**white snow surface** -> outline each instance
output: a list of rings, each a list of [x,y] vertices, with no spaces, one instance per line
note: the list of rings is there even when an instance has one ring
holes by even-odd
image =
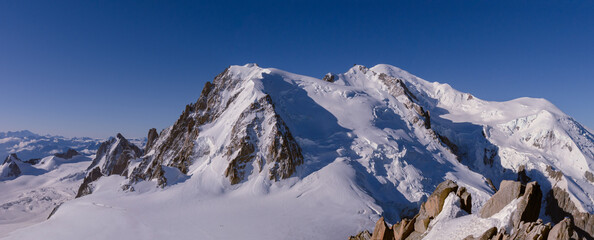
[[[456,91],[446,84],[428,82],[393,66],[380,65],[370,68],[357,65],[337,77],[333,83],[272,68],[261,68],[253,63],[242,66],[230,66],[229,73],[242,81],[239,87],[223,94],[225,99],[236,97],[217,120],[201,127],[195,146],[194,160],[187,177],[174,169],[165,169],[169,185],[161,190],[152,180],[134,184],[135,192],[125,192],[120,189],[125,179],[119,176],[102,177],[96,184],[93,194],[64,203],[51,219],[10,233],[6,239],[32,239],[40,235],[45,239],[173,239],[346,239],[362,230],[372,229],[379,216],[385,216],[389,223],[411,216],[441,181],[450,179],[467,188],[473,199],[473,213],[477,211],[493,193],[484,181],[488,176],[497,186],[502,179],[514,179],[520,166],[525,165],[530,177],[539,181],[545,190],[556,184],[567,189],[575,203],[584,211],[594,212],[594,185],[584,178],[585,171],[594,172],[594,135],[544,99],[523,98],[505,102],[484,101],[469,94]],[[223,153],[231,138],[231,128],[249,106],[266,94],[270,95],[276,112],[285,122],[303,151],[304,163],[291,178],[275,182],[268,179],[266,169],[259,172],[255,162],[248,179],[234,186],[223,175],[229,161]],[[505,226],[506,213],[482,220],[475,215],[452,218],[461,214],[452,194],[448,199],[449,206],[433,225],[435,231],[476,223],[476,228],[465,231],[461,238],[471,234],[480,234],[491,226]],[[394,94],[393,89],[379,78],[382,74],[402,81],[416,99],[412,100],[404,94]],[[419,115],[410,104],[417,104],[431,113],[431,129],[427,129],[418,121]],[[549,178],[545,170],[548,166],[563,172],[563,180],[558,182]],[[445,137],[458,146],[458,157],[436,135]],[[485,158],[491,150],[499,153],[487,164]],[[432,231],[426,238],[440,239]],[[269,129],[263,129],[263,136],[268,136]]]

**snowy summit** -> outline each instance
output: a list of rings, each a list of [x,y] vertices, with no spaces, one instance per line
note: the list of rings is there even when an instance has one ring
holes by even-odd
[[[524,224],[532,224],[530,229],[545,229],[547,234],[573,228],[581,238],[594,235],[594,134],[545,99],[521,98],[504,102],[484,101],[470,94],[457,91],[447,84],[426,81],[396,67],[382,64],[369,68],[358,64],[342,74],[329,73],[321,78],[304,76],[272,68],[263,68],[254,63],[241,66],[230,66],[203,87],[195,103],[187,105],[176,122],[161,131],[150,129],[145,146],[137,146],[119,134],[101,144],[95,155],[74,157],[71,161],[54,156],[42,159],[42,163],[28,164],[9,156],[2,166],[1,191],[11,193],[0,199],[5,210],[20,197],[17,193],[26,191],[38,198],[44,196],[34,184],[38,181],[52,181],[47,187],[53,191],[64,190],[69,194],[54,194],[63,204],[27,212],[26,219],[13,209],[9,218],[0,217],[0,235],[9,239],[213,239],[345,239],[357,234],[357,239],[379,238],[380,234],[388,239],[442,239],[461,239],[489,232],[518,236]],[[30,169],[16,174],[15,166]],[[18,206],[33,205],[42,200],[35,200]],[[559,230],[563,223],[572,226]],[[21,136],[23,143],[31,138]],[[563,217],[573,218],[569,224]]]

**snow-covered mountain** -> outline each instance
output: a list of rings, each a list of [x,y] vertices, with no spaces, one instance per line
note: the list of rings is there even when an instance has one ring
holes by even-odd
[[[100,145],[103,140],[88,138],[68,138],[57,136],[41,136],[25,130],[24,131],[0,133],[0,156],[4,157],[0,165],[0,216],[0,237],[13,230],[45,220],[54,208],[64,202],[74,198],[85,175],[85,170],[91,163]],[[143,139],[133,139],[132,141],[142,146],[146,140]]]
[[[341,74],[328,74],[321,79],[294,74],[276,69],[247,64],[243,66],[231,66],[205,85],[196,103],[188,105],[175,123],[158,134],[151,128],[144,151],[125,144],[123,137],[106,144],[104,152],[83,169],[85,196],[65,203],[46,221],[9,234],[8,239],[27,239],[43,235],[44,239],[89,238],[88,232],[97,233],[90,238],[105,239],[111,237],[137,239],[189,238],[212,239],[346,239],[360,231],[372,228],[381,215],[391,224],[415,215],[437,186],[446,179],[450,179],[472,196],[470,212],[477,213],[486,203],[502,180],[538,181],[543,193],[567,204],[561,206],[565,211],[571,206],[583,214],[594,213],[594,134],[544,99],[522,98],[505,102],[491,102],[455,90],[446,84],[425,81],[393,66],[380,65],[370,68],[358,65]],[[540,219],[558,222],[553,215],[540,211]]]
[[[73,149],[82,154],[87,155],[93,155],[102,141],[101,139],[95,139],[83,137],[81,138],[70,138],[59,136],[46,135],[42,136],[26,130],[21,131],[11,132],[0,132],[0,157],[5,157],[12,153],[16,153],[20,159],[26,161],[32,159],[39,159],[53,154],[65,152],[69,149]]]

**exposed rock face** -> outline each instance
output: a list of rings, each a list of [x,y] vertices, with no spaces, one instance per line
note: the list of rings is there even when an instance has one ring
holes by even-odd
[[[79,155],[79,154],[76,150],[72,149],[68,149],[65,153],[58,153],[54,155],[54,156],[65,159],[70,159],[75,156]]]
[[[77,194],[75,198],[78,198],[92,193],[92,190],[91,183],[103,176],[99,167],[95,167],[92,171],[90,171],[84,179],[83,182],[79,188]]]
[[[151,148],[154,144],[158,137],[158,134],[155,128],[151,128],[148,133],[147,139],[147,143],[146,143],[144,152],[147,153]]]
[[[256,100],[240,114],[239,119],[235,120],[230,134],[231,142],[220,154],[230,162],[222,174],[226,176],[232,184],[240,183],[248,175],[253,172],[260,172],[266,169],[271,180],[277,180],[287,178],[293,174],[296,167],[304,162],[301,150],[285,123],[275,111],[271,98],[266,95]],[[187,174],[193,159],[206,155],[219,154],[211,152],[195,152],[201,126],[214,122],[234,103],[245,87],[243,83],[244,79],[234,75],[227,69],[211,82],[206,83],[199,98],[196,103],[188,105],[174,125],[162,131],[156,139],[152,140],[150,136],[147,145],[147,154],[139,166],[134,169],[130,177],[130,182],[133,183],[141,180],[154,179],[162,186],[167,185],[162,166],[174,167],[180,170],[183,174]]]
[[[335,75],[331,73],[328,73],[323,77],[322,81],[323,80],[327,82],[332,82],[336,81],[336,75]]]
[[[26,161],[23,162],[26,163],[33,165],[38,164],[41,160],[41,158],[34,158],[30,159]]]
[[[405,218],[393,226],[392,226],[394,234],[393,234],[395,239],[398,240],[404,239],[410,235],[414,230],[414,227],[416,218],[413,218],[413,220],[409,220]]]
[[[101,144],[98,150],[95,158],[87,170],[93,169],[95,167],[100,167],[101,173],[108,176],[113,174],[127,176],[127,168],[130,162],[130,160],[138,158],[142,156],[142,150],[130,142],[118,133],[116,138],[112,138]]]
[[[563,174],[562,172],[558,170],[554,170],[551,166],[547,166],[546,171],[550,178],[555,179],[555,180],[560,181],[563,176]]]
[[[497,233],[497,228],[495,227],[493,227],[487,230],[477,238],[474,238],[472,235],[470,236],[465,237],[464,240],[488,240],[493,238]]]
[[[594,183],[594,174],[592,172],[586,171],[585,170],[584,176],[587,180],[593,183]]]
[[[443,207],[444,202],[450,192],[455,192],[458,188],[457,184],[450,180],[446,180],[438,185],[434,191],[429,197],[425,204],[422,205],[420,213],[430,218],[436,217],[441,211]]]
[[[391,229],[389,228],[385,222],[383,217],[381,217],[377,222],[373,233],[371,237],[371,240],[392,240],[393,238],[393,233]]]
[[[466,212],[470,214],[472,210],[472,198],[470,193],[468,192],[467,191],[465,187],[461,187],[456,191],[456,195],[460,198],[461,202],[461,209],[465,210]]]
[[[539,217],[542,197],[542,192],[540,186],[537,182],[529,182],[526,187],[522,198],[518,204],[514,216],[511,218],[516,226],[520,221],[526,222],[532,222],[537,221],[538,217]]]
[[[567,218],[571,219],[579,235],[584,237],[589,235],[590,237],[594,236],[594,215],[588,213],[580,212],[579,210],[571,200],[568,193],[564,190],[555,186],[547,193],[545,213],[550,216],[554,223],[559,223]]]
[[[499,190],[486,202],[480,212],[480,217],[487,218],[497,213],[507,205],[513,200],[519,197],[522,193],[522,185],[520,182],[510,181],[505,180],[501,182]]]
[[[22,172],[17,163],[17,161],[21,161],[16,154],[13,153],[6,157],[6,158],[3,162],[3,163],[0,167],[0,178],[15,178],[21,175]]]
[[[575,213],[571,215],[565,211],[564,216],[568,216],[552,227],[551,223],[544,224],[542,220],[538,219],[542,198],[542,192],[537,182],[531,182],[524,186],[519,182],[511,181],[503,181],[498,192],[491,197],[483,207],[480,214],[493,214],[500,211],[499,206],[503,204],[502,208],[516,198],[520,198],[517,206],[511,216],[512,229],[509,233],[504,229],[490,228],[478,237],[468,236],[464,240],[497,240],[520,239],[550,239],[593,239],[593,235],[587,232],[594,223],[583,213]],[[404,239],[420,239],[424,237],[432,219],[440,213],[443,206],[443,201],[438,209],[441,197],[446,193],[455,192],[460,198],[462,207],[465,197],[466,189],[458,186],[449,179],[438,186],[427,202],[422,204],[421,210],[412,220],[404,219],[391,227],[393,239],[399,240]],[[559,199],[558,211],[564,211],[559,206],[575,208],[570,201],[566,192],[555,187],[555,192],[551,191],[549,198]],[[372,239],[384,239],[387,226],[382,218],[377,222]],[[582,225],[578,226],[571,223],[574,218],[579,218]],[[484,210],[485,206],[489,210]]]
[[[563,240],[578,239],[578,235],[573,230],[573,224],[571,220],[572,219],[566,218],[565,219],[555,225],[550,231],[548,235],[548,240]]]
[[[411,220],[404,218],[399,222],[389,228],[385,222],[383,217],[377,222],[371,239],[393,239],[397,240],[406,239],[421,239],[423,235],[428,229],[430,222],[442,211],[445,200],[450,193],[456,193],[459,198],[460,196],[461,205],[467,206],[471,206],[471,197],[465,188],[459,190],[458,184],[450,180],[446,180],[438,185],[426,202],[422,204],[418,214]]]
[[[537,222],[521,222],[518,227],[514,229],[514,233],[508,239],[546,239],[551,228],[549,223],[543,225],[541,220]]]
[[[349,237],[349,240],[370,240],[372,234],[367,230],[365,230],[354,236]]]
[[[230,180],[233,185],[243,180],[246,174],[246,165],[251,163],[256,160],[259,168],[258,171],[262,171],[264,160],[269,167],[269,177],[272,181],[290,177],[298,165],[302,164],[303,160],[301,150],[282,119],[275,113],[271,98],[267,95],[257,102],[252,104],[249,109],[243,112],[233,128],[231,145],[227,147],[227,151],[226,155],[231,158],[230,164],[224,173]],[[257,152],[265,152],[264,159],[259,156],[255,154]],[[267,125],[273,125],[271,132],[266,132]],[[269,137],[270,142],[262,141],[260,139]]]
[[[100,145],[95,158],[91,164],[87,169],[87,175],[84,179],[77,193],[76,198],[93,193],[92,192],[91,183],[103,176],[116,175],[128,176],[128,168],[131,160],[142,156],[142,150],[130,142],[118,133],[116,138],[111,138]]]
[[[525,168],[526,168],[525,165],[521,165],[518,171],[518,176],[517,181],[519,181],[523,184],[527,184],[531,180],[529,176],[528,178]]]

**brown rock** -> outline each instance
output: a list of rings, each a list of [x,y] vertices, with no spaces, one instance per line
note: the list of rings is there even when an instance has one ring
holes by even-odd
[[[390,230],[385,222],[383,217],[381,217],[376,223],[373,234],[372,233],[371,240],[392,240],[393,236],[393,232]]]
[[[505,180],[501,182],[499,190],[486,202],[480,212],[480,217],[484,218],[488,218],[497,213],[513,200],[519,197],[522,193],[522,186],[520,182],[510,181]]]
[[[542,192],[538,183],[534,181],[529,183],[527,185],[521,201],[519,202],[512,218],[514,225],[518,225],[521,221],[526,222],[534,222],[539,218],[542,196]]]
[[[416,217],[411,220],[406,219],[404,219],[393,227],[394,237],[395,240],[400,240],[405,239],[414,231],[414,227],[416,219]]]
[[[349,239],[350,240],[370,240],[372,235],[371,234],[368,230],[365,230],[354,236],[350,236]]]
[[[147,153],[149,153],[148,152],[154,144],[158,137],[158,134],[155,128],[151,128],[148,133],[147,139],[147,143],[146,143],[144,152]]]
[[[419,216],[416,220],[414,226],[414,231],[421,233],[423,233],[426,231],[431,220],[429,217],[425,216]]]
[[[548,235],[548,240],[564,240],[577,239],[577,235],[573,230],[573,224],[570,218],[565,218],[565,219],[555,225],[550,231]]]
[[[594,215],[588,213],[580,212],[570,198],[569,194],[564,190],[558,187],[553,187],[547,195],[546,201],[545,214],[549,215],[554,223],[558,223],[567,218],[572,218],[574,227],[580,235],[586,237],[590,237],[594,236]]]
[[[496,227],[492,227],[484,232],[478,239],[481,240],[488,240],[492,238],[493,236],[497,234],[497,229]]]
[[[418,240],[422,239],[422,233],[421,233],[414,231],[405,239],[408,240]]]
[[[460,198],[460,201],[461,209],[465,210],[466,212],[470,214],[472,210],[472,198],[470,193],[468,192],[467,191],[465,187],[461,187],[456,191],[456,195]]]
[[[458,185],[454,182],[450,180],[446,180],[438,185],[433,193],[429,197],[425,204],[421,205],[420,215],[424,215],[431,219],[435,217],[440,213],[443,208],[444,202],[450,192],[454,192],[458,189]]]
[[[542,239],[546,239],[548,235],[551,228],[550,224],[543,225],[541,220],[535,222],[521,222],[518,226],[514,231],[510,237],[510,239],[535,239],[533,240]]]

